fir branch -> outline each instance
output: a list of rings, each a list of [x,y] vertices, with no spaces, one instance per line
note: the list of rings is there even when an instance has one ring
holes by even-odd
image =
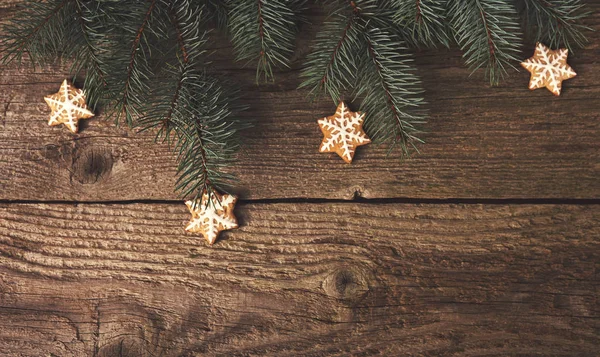
[[[157,43],[165,38],[164,20],[166,16],[164,12],[164,3],[159,0],[150,0],[146,1],[132,1],[120,5],[128,8],[120,13],[124,16],[116,21],[114,32],[120,34],[120,38],[116,39],[114,52],[118,54],[107,62],[107,71],[111,76],[110,81],[112,90],[108,95],[112,102],[113,111],[111,115],[118,124],[123,118],[128,126],[134,126],[134,120],[141,115],[141,111],[146,95],[150,89],[148,83],[153,71],[150,61],[152,52]]]
[[[393,33],[374,27],[364,29],[363,37],[367,55],[361,65],[364,69],[358,83],[358,96],[365,94],[360,110],[366,113],[365,128],[371,137],[378,141],[385,141],[390,143],[390,150],[396,145],[400,145],[403,155],[409,155],[412,147],[416,149],[415,144],[423,141],[414,135],[418,132],[417,125],[424,123],[424,111],[420,108],[423,103],[421,83],[416,74],[416,69],[411,65],[412,59],[404,53],[407,49],[401,45],[401,41]]]
[[[178,128],[180,138],[178,142],[179,162],[178,169],[179,177],[176,188],[181,191],[184,197],[195,194],[197,199],[206,190],[216,189],[227,192],[235,177],[225,171],[235,160],[235,154],[239,148],[239,141],[238,132],[248,126],[246,124],[232,118],[236,113],[237,108],[229,105],[229,101],[237,98],[237,92],[224,90],[217,79],[211,78],[202,73],[188,74],[189,87],[193,90],[193,100],[187,110],[188,125]],[[183,92],[182,100],[187,98],[187,92]]]
[[[362,42],[362,33],[366,22],[372,21],[384,26],[391,26],[389,6],[382,6],[384,1],[371,0],[357,1],[338,1],[334,0],[328,3],[328,12],[332,15],[323,24],[305,64],[300,76],[305,79],[298,88],[309,88],[311,96],[315,96],[323,91],[329,95],[336,105],[342,97],[342,93],[349,90],[354,93],[358,73],[361,69],[358,65]]]
[[[517,13],[512,5],[502,0],[454,0],[450,6],[449,13],[453,14],[451,22],[456,40],[465,52],[463,56],[466,60],[467,65],[474,71],[481,67],[486,67],[486,75],[492,85],[498,84],[499,80],[507,74],[507,67],[515,68],[512,62],[517,62],[517,58],[521,44],[521,35],[517,19]]]
[[[204,52],[202,48],[206,41],[206,32],[202,31],[201,10],[185,0],[174,0],[168,11],[172,28],[172,36],[177,44],[176,62],[165,69],[165,73],[156,79],[151,91],[149,103],[137,124],[142,130],[157,129],[156,140],[174,143],[174,149],[177,154],[179,176],[176,187],[185,197],[199,198],[205,192],[211,193],[215,188],[225,192],[234,177],[225,172],[227,166],[233,162],[239,143],[237,131],[244,128],[242,124],[232,118],[236,110],[228,101],[235,100],[235,93],[227,92],[219,85],[218,81],[207,76],[201,68],[203,64],[201,59]]]
[[[279,66],[288,67],[290,58],[293,52],[295,38],[297,31],[297,16],[295,11],[303,1],[295,0],[231,0],[230,4],[229,19],[230,36],[233,44],[237,60],[257,61],[257,69],[256,78],[257,82],[273,80],[273,66]]]
[[[104,68],[103,59],[111,55],[106,53],[106,49],[111,45],[110,37],[107,33],[107,26],[103,18],[105,14],[100,8],[100,3],[94,0],[86,1],[78,0],[74,0],[75,6],[75,13],[71,18],[74,23],[66,26],[67,28],[72,29],[66,37],[67,39],[65,47],[67,51],[64,55],[73,61],[72,71],[76,77],[80,72],[86,71],[84,87],[88,106],[95,108],[97,103],[102,99],[104,91],[108,85],[107,78],[107,74]]]
[[[425,46],[434,47],[439,43],[449,48],[449,42],[447,26],[447,22],[445,18],[446,12],[446,8],[448,0],[397,0],[391,3],[395,7],[395,12],[393,17],[394,21],[403,31],[407,35],[402,38],[414,47]]]
[[[308,88],[313,95],[321,91],[327,92],[337,105],[343,91],[348,90],[358,97],[363,97],[361,109],[366,114],[365,127],[373,140],[390,143],[390,149],[397,145],[402,148],[402,152],[405,156],[417,142],[422,142],[415,135],[418,131],[416,126],[424,121],[424,114],[420,107],[423,103],[421,86],[414,67],[410,64],[411,58],[401,52],[407,51],[391,20],[393,12],[389,1],[362,0],[364,1],[339,2],[331,11],[335,17],[325,23],[301,75],[306,79],[300,86]]]
[[[514,0],[524,22],[528,34],[533,34],[533,40],[536,42],[542,42],[554,48],[565,46],[571,51],[576,47],[584,47],[587,41],[583,31],[592,29],[580,23],[582,19],[589,15],[589,12],[583,11],[584,6],[580,0]]]
[[[48,63],[58,57],[63,46],[65,37],[65,21],[73,11],[72,6],[72,0],[53,0],[43,1],[29,0],[19,5],[20,12],[3,26],[0,41],[0,50],[2,54],[2,64],[7,64],[15,60],[21,64],[24,54],[28,54],[29,59],[33,65]]]
[[[337,106],[340,99],[342,91],[348,89],[353,83],[357,69],[356,60],[356,45],[359,41],[360,35],[355,16],[345,16],[340,13],[335,13],[331,19],[324,23],[321,30],[318,34],[312,51],[307,57],[306,64],[300,75],[304,80],[299,87],[309,89],[311,95],[315,96],[323,91],[329,95]]]

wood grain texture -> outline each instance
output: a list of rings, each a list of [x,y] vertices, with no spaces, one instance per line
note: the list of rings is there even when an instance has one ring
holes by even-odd
[[[230,47],[223,37],[215,41],[214,70],[239,84],[251,109],[243,114],[243,119],[253,121],[255,126],[247,134],[246,143],[235,171],[241,180],[235,192],[245,199],[264,199],[297,197],[349,199],[356,195],[369,198],[396,197],[431,198],[600,198],[599,83],[600,31],[589,32],[590,45],[570,57],[569,62],[579,75],[564,83],[564,93],[556,99],[546,90],[528,91],[527,86],[529,75],[525,70],[514,74],[498,88],[489,88],[479,72],[471,77],[462,64],[460,52],[453,49],[418,52],[416,62],[426,90],[430,119],[424,128],[422,152],[405,161],[386,156],[387,147],[371,145],[360,148],[352,165],[348,165],[333,154],[318,154],[321,135],[315,120],[333,112],[336,106],[328,100],[310,102],[305,91],[297,90],[299,70],[318,26],[303,27],[291,69],[276,74],[276,84],[254,85],[254,70],[232,62]],[[47,127],[48,110],[41,97],[55,91],[68,72],[67,65],[40,69],[3,67],[0,82],[0,200],[23,200],[113,201],[118,200],[179,199],[174,191],[175,163],[167,145],[153,145],[150,134],[140,135],[115,126],[101,116],[84,122],[81,133],[73,135],[61,127]],[[600,3],[589,3],[592,13],[587,24],[600,30]],[[0,12],[0,18],[7,18],[13,10],[10,2]],[[521,57],[528,58],[533,52],[533,45],[527,45]]]
[[[245,204],[237,208],[242,227],[225,235],[212,249],[182,230],[188,214],[184,205],[152,204],[107,205],[96,204],[0,204],[0,355],[7,356],[466,356],[595,356],[600,345],[599,287],[600,249],[600,206],[550,205],[422,205],[338,203],[334,204]]]

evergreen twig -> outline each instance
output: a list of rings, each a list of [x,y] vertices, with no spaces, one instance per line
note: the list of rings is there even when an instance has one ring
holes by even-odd
[[[540,41],[553,48],[557,48],[563,46],[573,51],[574,47],[582,47],[588,42],[583,32],[592,29],[581,24],[581,20],[590,14],[583,10],[583,5],[580,0],[514,0],[517,6],[525,24],[527,31],[535,42]]]
[[[2,63],[7,64],[15,60],[21,64],[25,53],[33,65],[40,65],[49,63],[60,55],[66,35],[65,24],[66,20],[73,11],[71,0],[53,0],[43,1],[29,0],[19,5],[19,15],[13,18],[3,26],[0,49],[2,53]]]
[[[103,99],[104,91],[108,87],[107,77],[108,75],[104,67],[104,58],[111,56],[106,52],[106,48],[110,47],[111,41],[111,36],[107,36],[106,31],[107,26],[105,18],[106,14],[101,8],[101,3],[96,0],[85,1],[79,0],[74,0],[75,10],[75,15],[71,18],[75,23],[66,27],[71,30],[66,37],[67,43],[64,47],[66,52],[62,54],[68,58],[74,58],[72,71],[76,77],[81,72],[86,72],[84,87],[86,91],[87,103],[91,108],[95,108],[97,103]]]
[[[416,126],[424,121],[423,111],[419,108],[423,103],[422,90],[409,56],[405,54],[406,49],[392,20],[393,9],[389,1],[363,0],[354,2],[338,2],[333,9],[334,17],[324,24],[323,29],[318,35],[313,51],[308,57],[307,63],[301,75],[305,79],[301,86],[309,88],[313,96],[323,90],[337,103],[345,91],[363,99],[360,110],[366,113],[365,126],[372,140],[391,143],[390,148],[400,144],[403,155],[408,155],[414,144],[422,141],[415,136],[418,131]]]
[[[439,44],[449,47],[449,41],[446,17],[447,0],[398,0],[391,2],[395,9],[394,17],[394,21],[403,31],[406,35],[402,38],[413,47],[425,46],[430,47],[434,47]]]
[[[366,69],[359,80],[358,87],[360,88],[358,94],[365,93],[361,108],[366,114],[365,127],[375,140],[390,142],[390,149],[397,145],[401,146],[403,155],[409,155],[412,148],[418,151],[415,144],[423,141],[414,135],[419,132],[417,125],[424,123],[423,101],[421,83],[416,74],[416,69],[411,65],[412,59],[408,56],[402,53],[407,47],[398,47],[398,40],[392,34],[378,28],[369,28],[364,33],[364,38],[367,49],[368,59],[360,65]]]
[[[229,32],[238,60],[257,61],[257,69],[256,78],[257,82],[262,80],[267,81],[273,80],[273,66],[289,67],[289,60],[293,52],[298,22],[298,11],[303,7],[304,1],[296,0],[231,0],[229,4]]]
[[[203,46],[206,42],[206,33],[203,29],[201,8],[193,6],[185,0],[175,0],[167,10],[171,21],[171,36],[177,45],[176,64],[169,66],[161,77],[160,85],[154,86],[147,106],[137,124],[142,130],[157,129],[157,139],[174,143],[174,149],[177,153],[179,177],[176,186],[185,198],[194,195],[197,199],[205,192],[211,194],[214,189],[227,191],[234,177],[226,172],[226,167],[234,161],[234,155],[239,146],[236,133],[247,126],[240,122],[230,119],[237,109],[229,103],[236,98],[236,93],[225,91],[216,79],[207,76],[202,69]]]
[[[508,67],[515,68],[514,63],[519,63],[517,58],[521,45],[521,33],[517,18],[517,13],[512,3],[501,0],[455,0],[450,3],[449,13],[452,14],[451,21],[455,39],[464,51],[464,57],[468,66],[473,70],[483,67],[486,69],[486,75],[492,85],[498,84],[499,80],[506,75]]]
[[[115,25],[118,36],[115,42],[114,53],[120,53],[107,61],[107,71],[111,76],[110,81],[112,90],[107,95],[112,104],[113,110],[112,115],[117,123],[124,120],[128,126],[133,126],[135,119],[141,115],[145,97],[150,90],[149,82],[154,73],[151,62],[152,51],[157,50],[157,44],[165,40],[165,23],[159,20],[169,16],[165,15],[165,4],[159,0],[149,0],[145,2],[134,1],[120,6],[137,6],[139,9],[119,12],[123,15]]]
[[[330,19],[324,23],[318,34],[312,50],[300,75],[304,80],[299,87],[309,89],[311,95],[316,96],[322,91],[329,95],[337,106],[343,91],[351,87],[355,80],[355,74],[358,70],[356,59],[357,44],[360,38],[360,32],[356,17],[343,13],[343,7],[333,11]]]

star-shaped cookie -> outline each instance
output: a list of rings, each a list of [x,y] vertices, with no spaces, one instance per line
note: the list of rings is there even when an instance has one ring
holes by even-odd
[[[94,115],[88,108],[86,104],[85,92],[72,86],[67,80],[64,80],[59,91],[56,93],[45,97],[45,100],[51,109],[52,111],[48,124],[52,126],[63,124],[75,134],[78,130],[78,121],[81,119],[85,119],[93,117]]]
[[[357,146],[365,145],[371,142],[364,132],[362,127],[365,114],[358,112],[353,112],[348,109],[344,102],[340,102],[334,115],[318,120],[318,123],[324,136],[323,140],[320,146],[319,152],[336,152],[346,163],[351,163]]]
[[[211,193],[209,201],[209,195],[205,192],[201,198],[194,201],[189,201],[185,202],[192,215],[190,222],[185,229],[190,232],[201,233],[211,246],[216,241],[219,234],[222,230],[226,230],[238,228],[238,224],[235,216],[233,212],[238,197],[227,194],[221,195],[215,192]]]
[[[521,65],[531,73],[529,88],[532,90],[545,87],[557,96],[561,94],[562,81],[576,76],[576,72],[567,64],[568,49],[559,49],[555,51],[551,50],[541,43],[537,43],[534,56],[521,63]]]

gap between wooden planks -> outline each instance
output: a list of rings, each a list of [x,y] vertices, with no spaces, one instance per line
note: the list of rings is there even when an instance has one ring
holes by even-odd
[[[242,228],[225,233],[215,247],[205,247],[198,237],[183,233],[186,209],[179,204],[0,204],[0,351],[8,356],[337,356],[546,355],[593,356],[600,344],[599,319],[600,205],[446,205],[339,203],[307,204],[241,204],[237,212]]]
[[[277,73],[275,84],[255,86],[253,70],[232,62],[231,49],[223,37],[214,42],[214,69],[226,77],[236,78],[251,109],[242,115],[243,120],[252,120],[256,126],[247,133],[246,143],[234,171],[241,178],[235,192],[245,199],[349,199],[353,197],[441,199],[452,198],[483,199],[577,199],[600,198],[600,121],[598,116],[600,111],[600,73],[597,69],[597,60],[600,55],[600,31],[588,32],[590,44],[568,59],[579,75],[566,83],[563,95],[555,99],[547,90],[528,91],[528,72],[514,73],[498,88],[489,88],[479,73],[470,77],[457,50],[441,50],[418,52],[416,63],[424,82],[430,115],[423,137],[428,143],[420,147],[423,152],[403,161],[394,155],[387,157],[387,148],[371,145],[360,148],[353,164],[349,166],[336,156],[317,153],[321,135],[315,120],[333,112],[336,106],[328,100],[310,103],[306,92],[297,90],[299,70],[317,26],[303,28],[292,69]],[[152,134],[141,135],[114,125],[101,116],[84,122],[81,134],[73,135],[63,128],[46,126],[48,111],[42,97],[55,91],[68,73],[68,64],[34,71],[30,68],[3,67],[0,85],[0,199],[56,201],[174,200],[179,198],[173,190],[176,176],[174,157],[167,146],[152,144]],[[599,3],[590,3],[588,25],[600,30]],[[12,3],[0,10],[0,18],[7,19],[13,10]],[[523,59],[532,55],[533,44],[523,48]]]

